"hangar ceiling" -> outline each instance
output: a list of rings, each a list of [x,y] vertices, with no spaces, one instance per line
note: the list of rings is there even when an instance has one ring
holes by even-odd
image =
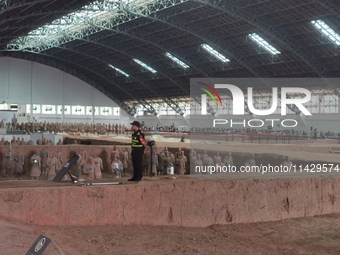
[[[336,0],[158,0],[123,0],[119,1],[107,0],[94,1],[84,0],[0,0],[0,47],[2,56],[7,56],[34,61],[57,68],[80,78],[108,96],[129,113],[136,103],[143,105],[152,113],[156,113],[150,103],[154,99],[161,100],[180,113],[180,108],[175,99],[188,97],[190,92],[190,78],[220,77],[225,78],[247,78],[260,77],[273,78],[282,77],[286,78],[309,77],[327,78],[340,76],[340,47],[317,30],[311,21],[320,20],[333,29],[336,33],[340,32],[340,3]],[[276,55],[270,53],[250,39],[250,34],[256,34],[275,47],[281,53]],[[201,47],[205,43],[231,61],[222,62]],[[170,53],[190,67],[184,68],[167,57],[165,53]],[[323,89],[339,95],[339,86],[332,84]],[[40,35],[53,34],[52,39],[34,37],[41,26]],[[156,72],[151,72],[137,63],[134,58],[153,68]],[[52,24],[57,25],[54,30],[46,30],[46,26]],[[86,10],[87,15],[81,16],[74,14]],[[69,28],[70,24],[76,26],[73,30]]]

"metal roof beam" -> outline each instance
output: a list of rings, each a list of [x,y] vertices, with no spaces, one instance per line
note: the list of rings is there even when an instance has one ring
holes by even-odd
[[[96,60],[96,61],[100,62],[105,66],[107,66],[109,64],[100,59],[95,56],[92,56],[83,52],[74,50],[74,49],[69,48],[60,46],[57,48],[60,48],[64,50],[70,51],[77,54],[84,55]],[[128,95],[132,98],[138,100],[136,97],[125,89],[119,84],[113,83],[111,80],[110,83],[112,83],[118,88]],[[140,101],[140,102],[145,108],[150,109],[150,110],[153,114],[155,111],[155,110],[151,105],[147,104],[143,101]],[[55,58],[55,56],[41,53],[39,53],[50,57]],[[111,92],[108,90],[106,90],[106,93]],[[75,64],[75,62],[70,62],[69,60],[70,63]],[[96,75],[100,75],[96,72],[95,73]],[[95,71],[91,70],[92,73]],[[65,61],[64,59],[61,60]],[[83,69],[85,68],[83,67],[82,67]],[[102,76],[101,76],[102,78],[104,77]],[[89,70],[88,68],[87,70]]]
[[[241,20],[255,27],[273,41],[278,43],[283,46],[287,49],[291,51],[296,57],[306,65],[320,78],[325,78],[323,75],[324,68],[321,66],[319,66],[315,60],[314,56],[310,55],[300,44],[291,38],[289,38],[289,34],[284,34],[284,32],[273,28],[268,20],[262,19],[255,17],[248,13],[243,9],[233,6],[228,5],[228,8],[221,4],[221,2],[216,2],[213,0],[194,0],[194,1],[202,3],[212,7],[218,10],[222,11],[230,16]],[[333,92],[339,93],[339,88],[333,87]],[[323,80],[327,83],[325,79]]]
[[[141,84],[151,92],[149,93],[156,94],[154,95],[162,99],[172,108],[177,112],[179,107],[175,102],[168,98],[163,97],[148,85],[148,84],[132,75],[131,74],[129,78],[134,80],[140,83]],[[83,38],[80,40],[82,40],[88,43],[91,43],[100,45],[101,47],[105,47],[110,49],[121,53],[128,56],[132,59],[135,57],[133,56],[124,51],[119,50],[115,48],[112,48],[108,46],[95,41]],[[151,112],[149,113],[155,114],[155,109],[152,108],[152,105],[151,108]],[[166,74],[162,73],[161,74],[166,77]],[[111,63],[105,63],[107,65]],[[168,77],[166,78],[170,79],[172,78]],[[175,83],[176,85],[178,84],[176,83]]]

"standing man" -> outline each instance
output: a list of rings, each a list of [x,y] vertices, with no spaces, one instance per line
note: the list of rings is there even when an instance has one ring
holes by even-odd
[[[140,130],[140,123],[137,121],[133,121],[133,123],[129,123],[132,125],[131,130],[133,131],[132,136],[132,146],[131,144],[132,149],[131,154],[132,158],[133,170],[133,176],[130,180],[129,178],[128,181],[140,181],[142,178],[142,163],[144,152],[145,147],[147,143],[145,139],[145,137],[144,133]]]

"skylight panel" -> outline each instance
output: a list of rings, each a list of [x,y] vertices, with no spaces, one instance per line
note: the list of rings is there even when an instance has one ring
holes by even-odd
[[[325,36],[336,45],[340,45],[340,38],[339,34],[338,34],[324,22],[321,20],[314,20],[310,22],[312,23],[312,25]]]
[[[157,71],[151,67],[147,65],[141,61],[137,59],[133,59],[133,61],[134,61],[141,66],[149,71],[153,73],[157,73]]]
[[[45,25],[34,30],[28,33],[26,40],[33,39],[34,41],[38,39],[42,43],[46,43],[46,40],[51,40],[56,39],[68,33],[83,29],[88,27],[88,22],[95,19],[98,23],[98,21],[107,19],[113,15],[112,12],[118,9],[117,5],[112,1],[108,1],[105,5],[101,5],[97,0],[91,4],[84,6],[82,9],[71,13],[60,18],[52,21],[51,24]]]
[[[255,33],[253,33],[248,35],[249,38],[261,47],[270,53],[270,54],[275,55],[281,54],[281,52],[279,51],[270,44],[265,40],[257,34]]]
[[[229,62],[231,61],[224,56],[215,50],[210,46],[207,44],[201,44],[201,47],[209,53],[218,59],[225,63],[228,62]]]
[[[110,67],[120,73],[127,77],[129,77],[129,75],[120,69],[115,67],[116,66],[114,66],[110,64],[109,63],[109,67]]]
[[[52,47],[58,46],[67,42],[82,38],[85,36],[105,29],[106,26],[114,26],[109,21],[116,19],[124,14],[124,8],[143,11],[147,9],[149,4],[153,4],[153,0],[104,0],[99,1],[95,1],[83,7],[79,10],[73,12],[54,20],[49,24],[40,27],[29,32],[27,36],[23,36],[12,40],[6,47],[10,50],[24,50],[36,52],[40,52]],[[88,29],[95,27],[94,31]]]
[[[167,52],[165,54],[166,57],[170,58],[170,59],[181,67],[185,69],[189,68],[191,66],[189,66],[180,60],[178,58]]]

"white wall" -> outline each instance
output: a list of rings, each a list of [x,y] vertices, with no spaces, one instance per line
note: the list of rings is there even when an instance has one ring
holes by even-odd
[[[0,101],[5,101],[11,104],[65,104],[76,105],[80,104],[84,105],[107,106],[118,107],[116,103],[99,91],[83,81],[77,78],[57,69],[30,61],[5,57],[0,57]]]
[[[44,65],[30,61],[5,57],[0,57],[0,102],[4,101],[9,104],[18,104],[20,108],[24,108],[26,104],[68,105],[100,106],[115,107],[119,107],[115,102],[99,91],[83,81],[75,77],[57,69]],[[57,121],[91,123],[117,123],[119,120],[119,116],[93,116],[55,115],[37,115],[31,115],[39,121],[46,121],[53,122]],[[2,116],[0,112],[0,119],[8,118],[8,116]],[[25,111],[22,109],[18,109],[19,113]]]

